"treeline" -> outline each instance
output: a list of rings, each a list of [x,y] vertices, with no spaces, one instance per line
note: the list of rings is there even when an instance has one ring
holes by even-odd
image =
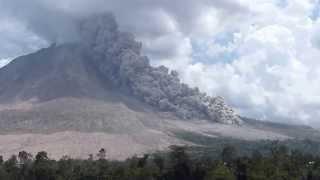
[[[297,150],[289,150],[286,146],[275,143],[268,148],[269,153],[265,154],[258,151],[252,152],[250,156],[239,156],[236,148],[229,146],[224,147],[217,159],[211,159],[206,156],[201,156],[190,153],[187,147],[171,146],[169,152],[146,155],[139,157],[133,157],[124,161],[110,161],[105,158],[107,153],[103,148],[95,155],[91,155],[85,160],[81,160],[64,157],[58,161],[50,159],[46,152],[40,152],[34,157],[30,154],[24,151],[16,155],[5,161],[1,157],[0,164],[0,179],[3,180],[316,180],[320,179],[320,157],[315,155],[307,154]]]

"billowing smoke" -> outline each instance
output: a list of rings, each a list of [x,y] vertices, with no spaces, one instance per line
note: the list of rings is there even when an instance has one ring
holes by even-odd
[[[112,14],[104,14],[102,15],[96,15],[83,20],[79,24],[80,42],[92,51],[94,55],[93,60],[99,71],[115,85],[126,90],[148,104],[161,110],[174,113],[179,117],[185,119],[209,119],[213,121],[231,124],[240,124],[241,121],[231,108],[226,105],[221,97],[210,97],[205,94],[200,92],[197,88],[191,88],[180,82],[177,72],[168,70],[165,66],[155,67],[151,66],[147,57],[141,55],[141,43],[137,42],[132,34],[119,31],[116,21]]]

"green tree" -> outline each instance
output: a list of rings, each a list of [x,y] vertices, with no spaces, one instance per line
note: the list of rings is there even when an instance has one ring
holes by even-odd
[[[163,157],[157,154],[155,154],[153,158],[153,160],[156,166],[159,168],[160,172],[163,172],[165,165],[165,161]]]
[[[237,152],[235,148],[236,147],[230,146],[226,146],[222,151],[221,157],[222,157],[223,162],[226,162],[229,166],[233,160],[234,161],[237,157]]]
[[[170,156],[171,163],[173,167],[172,168],[173,172],[171,176],[174,176],[171,178],[176,179],[183,179],[185,180],[192,179],[191,174],[191,169],[190,165],[192,164],[186,152],[186,147],[178,146],[171,146],[170,149],[171,149]]]
[[[18,177],[19,171],[17,156],[15,155],[14,155],[4,163],[4,168],[8,175],[9,179],[16,180],[18,180],[19,176]]]
[[[40,152],[38,152],[35,158],[35,163],[39,163],[48,161],[49,159],[47,153],[48,152],[42,151]]]
[[[2,165],[4,163],[3,156],[0,156],[0,165]]]
[[[97,155],[98,159],[101,159],[99,160],[104,159],[106,158],[106,150],[103,148],[101,148],[98,153]]]
[[[31,154],[26,152],[27,151],[20,151],[18,155],[20,171],[19,175],[19,179],[21,179],[22,180],[32,178],[29,176],[33,176],[30,174],[32,167],[32,156]]]
[[[230,169],[226,166],[225,166],[223,162],[219,162],[215,168],[209,171],[208,172],[205,178],[205,180],[235,180],[236,178]]]
[[[40,151],[36,156],[33,168],[33,172],[35,177],[35,180],[52,180],[56,179],[56,176],[57,166],[55,162],[56,161],[51,161],[48,157],[47,152],[43,151]]]
[[[4,165],[4,161],[2,156],[0,156],[0,178],[1,180],[4,179],[2,180],[9,179],[8,173],[5,171]]]

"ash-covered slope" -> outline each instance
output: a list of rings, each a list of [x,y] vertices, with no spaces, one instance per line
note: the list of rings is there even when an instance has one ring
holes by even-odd
[[[223,99],[219,97],[210,97],[205,94],[200,92],[197,88],[191,88],[180,82],[177,72],[173,71],[170,72],[166,67],[151,67],[147,57],[141,55],[141,43],[137,42],[131,34],[118,31],[117,24],[113,16],[109,14],[95,16],[79,22],[79,41],[72,43],[56,46],[54,45],[48,48],[32,54],[18,58],[8,65],[0,70],[0,102],[7,103],[26,101],[37,101],[41,102],[66,97],[95,98],[101,100],[107,99],[111,97],[112,92],[120,92],[128,96],[132,96],[162,112],[171,112],[180,118],[185,119],[205,119],[217,122],[229,124],[240,124],[242,120],[225,103]]]
[[[96,73],[96,70],[91,63],[90,58],[85,49],[75,45],[62,45],[55,47],[53,46],[39,51],[35,53],[17,58],[11,63],[0,70],[0,102],[5,103],[20,101],[27,101],[32,99],[38,101],[46,101],[62,97],[108,97],[108,83],[106,79]]]

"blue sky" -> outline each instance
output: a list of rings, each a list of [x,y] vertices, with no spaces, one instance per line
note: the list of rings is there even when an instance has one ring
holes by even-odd
[[[122,30],[134,33],[143,44],[144,53],[149,56],[154,65],[165,65],[180,72],[181,79],[192,86],[198,86],[202,90],[213,96],[219,95],[225,97],[229,104],[235,107],[239,114],[260,119],[282,122],[299,123],[320,127],[320,33],[320,23],[319,19],[320,5],[319,0],[177,0],[173,1],[167,0],[158,1],[140,0],[34,0],[23,2],[16,0],[0,0],[0,55],[0,66],[11,58],[34,51],[49,44],[53,41],[63,41],[71,33],[67,17],[78,17],[100,12],[109,11],[114,13]]]

